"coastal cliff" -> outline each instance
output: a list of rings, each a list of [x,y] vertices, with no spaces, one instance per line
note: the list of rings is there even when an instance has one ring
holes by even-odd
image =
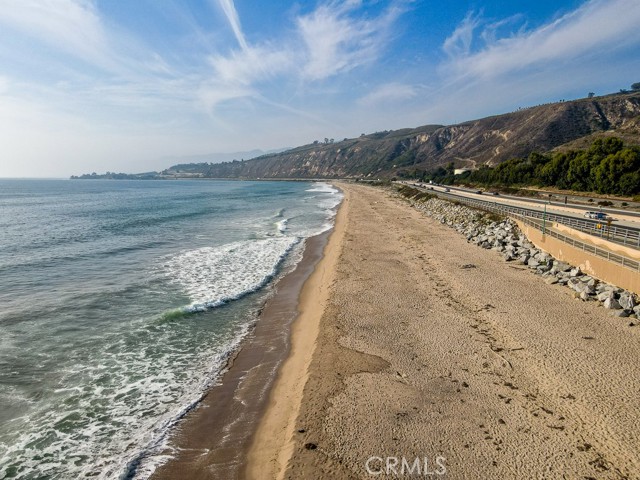
[[[631,144],[640,144],[640,93],[608,95],[609,96],[548,104],[450,126],[430,125],[413,129],[382,132],[333,143],[309,145],[244,161],[194,165],[190,172],[213,178],[315,178],[393,176],[414,169],[431,170],[452,162],[458,167],[477,167],[481,165],[495,165],[514,157],[525,157],[534,151],[547,152],[559,147],[581,141],[585,143],[597,135],[615,134]],[[170,176],[178,172],[169,168],[162,173]]]
[[[238,179],[378,178],[410,175],[417,171],[429,172],[451,163],[457,167],[476,168],[482,165],[494,166],[512,158],[526,158],[531,152],[545,153],[558,149],[583,148],[591,144],[598,137],[616,135],[628,145],[640,145],[640,92],[634,91],[599,97],[551,103],[448,126],[432,125],[381,132],[335,141],[327,139],[276,153],[271,153],[247,160],[236,160],[219,163],[180,163],[162,171],[139,174],[108,173],[104,175],[88,174],[71,178],[94,179],[98,178],[121,179],[226,178]]]

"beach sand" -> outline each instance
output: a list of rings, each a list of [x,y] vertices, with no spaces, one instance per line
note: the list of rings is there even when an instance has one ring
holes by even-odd
[[[288,356],[291,323],[297,316],[299,298],[302,287],[320,259],[331,231],[307,239],[303,257],[294,269],[277,282],[273,293],[263,306],[254,329],[242,343],[241,348],[231,360],[220,381],[209,390],[201,402],[181,420],[171,435],[171,449],[163,453],[172,459],[158,468],[152,476],[153,480],[171,480],[226,479],[244,478],[243,470],[246,463],[246,454],[267,401],[273,381],[281,364]]]
[[[547,284],[525,267],[507,264],[494,252],[468,244],[463,236],[412,209],[407,203],[376,187],[344,184],[345,197],[323,259],[304,286],[300,305],[302,314],[293,323],[291,352],[280,370],[252,442],[243,476],[258,479],[323,479],[372,478],[365,466],[383,478],[387,461],[400,473],[403,456],[410,464],[419,457],[422,477],[455,479],[582,478],[613,479],[640,477],[640,327],[629,327],[630,319],[615,318],[597,304],[574,300],[571,289]],[[426,457],[429,476],[423,471]]]

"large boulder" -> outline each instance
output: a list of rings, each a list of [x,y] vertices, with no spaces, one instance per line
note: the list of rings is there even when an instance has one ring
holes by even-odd
[[[528,259],[527,264],[530,268],[535,268],[541,264],[533,257],[532,257]]]
[[[626,310],[633,310],[636,305],[636,302],[633,294],[625,291],[626,292],[621,293],[619,298],[618,301],[622,308]]]
[[[567,285],[577,292],[580,293],[584,291],[585,289],[585,284],[578,278],[570,278],[568,281]]]
[[[608,299],[613,300],[617,297],[615,295],[613,292],[602,292],[598,294],[597,298],[602,302],[603,302]]]
[[[503,259],[507,262],[509,262],[515,260],[516,257],[513,254],[513,252],[506,250],[503,254]]]
[[[555,268],[560,272],[566,272],[571,270],[573,268],[568,264],[557,260],[553,262]]]
[[[579,267],[575,267],[570,270],[570,276],[573,277],[577,277],[581,275],[582,275],[582,273]]]
[[[603,306],[607,309],[618,310],[622,308],[618,301],[614,298],[607,298],[604,302]]]

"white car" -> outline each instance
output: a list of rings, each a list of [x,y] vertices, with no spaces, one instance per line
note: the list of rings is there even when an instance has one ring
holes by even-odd
[[[609,217],[606,213],[600,212],[595,212],[587,211],[589,212],[585,212],[584,217],[587,218],[601,220],[605,220]]]

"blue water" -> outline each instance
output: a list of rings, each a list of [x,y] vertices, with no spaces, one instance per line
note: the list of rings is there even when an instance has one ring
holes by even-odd
[[[0,180],[0,478],[124,478],[134,465],[137,478],[145,478],[153,471],[158,452],[165,444],[167,431],[219,376],[227,358],[250,329],[273,281],[300,258],[305,239],[329,227],[333,209],[341,196],[330,185],[293,182]]]

